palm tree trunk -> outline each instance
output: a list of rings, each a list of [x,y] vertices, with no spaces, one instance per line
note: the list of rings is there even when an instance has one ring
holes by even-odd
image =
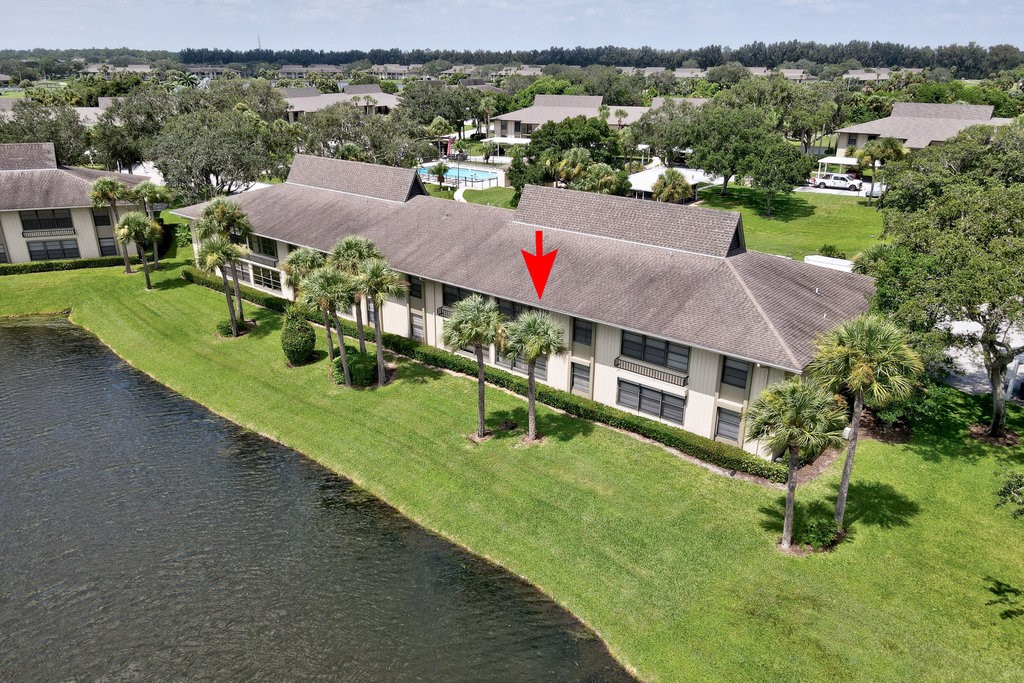
[[[844,519],[849,486],[851,478],[855,453],[858,441],[860,424],[864,403],[863,392],[856,392],[854,399],[854,405],[850,428],[851,432],[848,443],[847,452],[837,498],[836,509],[834,518],[842,527]]]
[[[344,334],[337,315],[336,308],[331,311],[334,324],[337,332],[339,347],[339,353],[342,364],[345,386],[352,387],[350,370],[348,365]]]
[[[231,264],[234,293],[237,301],[238,311],[238,316],[243,325],[245,324],[245,320],[243,306],[243,302],[240,290],[238,275],[237,263],[233,260]]]
[[[323,307],[321,310],[322,316],[327,342],[327,348],[329,360],[328,373],[329,371],[329,377],[333,379],[334,361],[334,353],[333,340],[331,330],[331,323],[328,314],[327,308]]]
[[[152,242],[153,246],[153,250],[154,260],[153,264],[155,269],[159,269],[159,246],[158,241],[154,239]]]
[[[386,377],[383,352],[381,319],[382,317],[382,306],[375,305],[374,327],[375,333],[376,351],[378,371],[378,386],[383,387],[386,382]]]
[[[786,500],[782,538],[780,545],[784,550],[792,546],[795,505],[795,492],[797,485],[799,458],[799,450],[797,444],[791,443],[788,448],[789,452]]]
[[[357,334],[360,353],[365,354],[366,350],[364,335],[364,331],[362,315],[362,297],[357,295],[355,303],[355,318],[357,329]]]
[[[229,284],[226,273],[222,267],[221,271],[226,299],[228,307],[232,334],[236,338],[238,335],[237,323],[234,310],[234,302],[233,302]]]
[[[144,251],[144,247],[141,242],[137,242],[136,245],[143,267],[145,276],[146,285],[146,289],[152,289],[152,285],[147,260]]]
[[[1006,398],[1005,377],[1007,365],[998,362],[990,362],[990,366],[987,372],[991,386],[993,400],[992,419],[986,435],[997,438],[1002,438],[1005,434],[1006,410]]]
[[[132,274],[130,259],[128,253],[128,245],[124,244],[122,250],[122,255],[124,260],[125,270],[125,274]],[[115,204],[111,203],[108,207],[108,210],[112,219],[115,232],[117,227],[118,219]]]
[[[531,441],[536,439],[536,415],[535,396],[536,392],[535,375],[535,366],[536,360],[533,359],[528,362],[528,437]]]
[[[482,344],[476,343],[475,350],[478,367],[478,429],[477,436],[482,439],[486,435],[485,418],[485,369]]]

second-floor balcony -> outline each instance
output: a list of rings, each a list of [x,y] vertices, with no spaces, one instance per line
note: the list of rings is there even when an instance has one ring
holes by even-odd
[[[22,236],[25,238],[73,236],[76,234],[75,230],[72,226],[71,228],[58,228],[38,229],[22,230]]]
[[[688,376],[680,373],[638,362],[620,355],[615,359],[614,364],[616,368],[682,387],[688,386]]]
[[[436,313],[439,317],[446,318],[446,319],[451,317],[453,313],[453,309],[448,306],[442,306],[437,309]]]
[[[244,258],[249,261],[266,267],[277,268],[278,260],[277,258],[254,252],[249,252]]]

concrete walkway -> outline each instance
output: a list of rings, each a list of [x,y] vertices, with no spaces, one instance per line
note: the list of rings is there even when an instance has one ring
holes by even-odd
[[[465,187],[459,187],[455,192],[453,196],[454,200],[458,202],[468,203],[466,199],[464,198],[464,194],[467,188]]]

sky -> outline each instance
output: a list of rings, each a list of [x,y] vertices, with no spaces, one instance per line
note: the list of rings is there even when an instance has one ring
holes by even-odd
[[[853,40],[877,40],[923,45],[977,42],[982,45],[1009,43],[1024,47],[1024,0],[762,0],[753,2],[714,0],[343,0],[51,0],[0,0],[0,48],[48,48],[129,47],[175,51],[185,47],[256,48],[282,49],[305,48],[331,50],[383,48],[519,49],[611,45],[631,47],[694,48],[710,44],[737,46],[753,41],[812,40],[825,43]]]

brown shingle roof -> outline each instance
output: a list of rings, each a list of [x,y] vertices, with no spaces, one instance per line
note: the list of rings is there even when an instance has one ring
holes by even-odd
[[[724,258],[728,253],[733,236],[741,227],[741,213],[651,201],[632,201],[620,197],[533,185],[526,185],[513,220],[526,225],[587,234],[605,238]]]
[[[90,193],[92,182],[101,177],[112,177],[130,187],[149,179],[145,176],[114,173],[80,168],[59,167],[50,169],[10,170],[0,172],[0,210],[91,207]]]
[[[344,94],[365,95],[383,94],[380,84],[363,84],[361,85],[346,85],[343,90]]]
[[[538,107],[556,107],[579,108],[597,108],[601,106],[603,100],[602,96],[559,95],[553,95],[537,94],[534,99],[533,106]]]
[[[897,117],[956,119],[968,121],[983,122],[991,119],[994,111],[994,106],[990,105],[917,103],[909,102],[895,102],[890,116]]]
[[[738,227],[739,215],[706,209],[529,186],[517,212],[420,196],[401,204],[350,191],[356,188],[337,179],[341,176],[373,177],[361,164],[324,159],[316,174],[301,160],[299,177],[327,175],[349,190],[331,192],[287,183],[238,195],[234,198],[249,215],[257,234],[326,251],[341,237],[355,233],[373,239],[397,270],[534,306],[539,304],[519,252],[534,249],[535,215],[545,204],[558,218],[540,218],[543,225],[558,224],[545,234],[545,250],[560,249],[542,303],[543,308],[798,372],[811,358],[813,336],[865,310],[872,285],[870,278],[811,266],[770,255],[747,251],[724,259],[660,246],[678,240],[701,243],[693,233],[677,232],[680,227],[694,227],[713,249],[721,252],[728,226]],[[190,218],[198,217],[202,204],[175,211]],[[700,227],[698,217],[722,226],[718,229]]]
[[[290,183],[396,202],[404,202],[418,194],[427,194],[415,169],[407,169],[357,162],[302,155],[296,155],[288,177]]]
[[[54,144],[50,142],[43,142],[39,143],[16,143],[0,144],[0,170],[52,169],[57,167]]]

